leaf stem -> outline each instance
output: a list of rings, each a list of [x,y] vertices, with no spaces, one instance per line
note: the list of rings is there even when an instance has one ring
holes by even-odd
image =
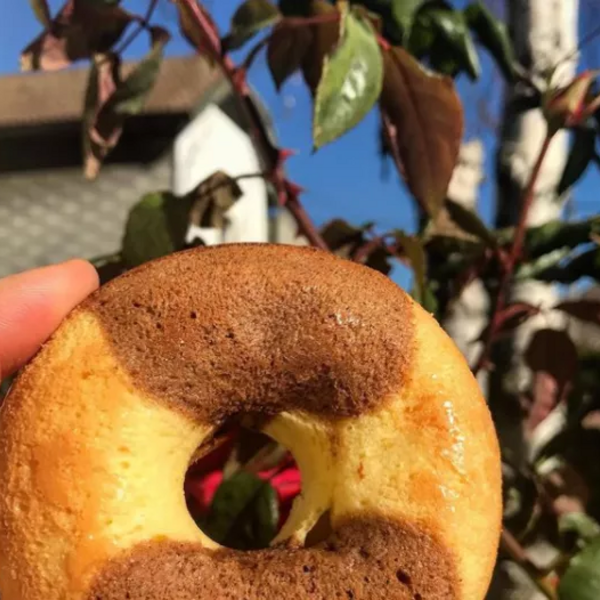
[[[148,28],[149,23],[156,8],[158,0],[150,0],[150,4],[144,17],[137,22],[137,26],[115,51],[116,55],[120,55],[128,48],[144,29]]]
[[[506,305],[509,289],[516,264],[521,259],[527,227],[527,221],[535,195],[535,187],[539,178],[542,166],[547,154],[549,147],[554,136],[554,132],[548,131],[545,137],[537,159],[532,170],[528,183],[523,193],[520,213],[511,248],[507,257],[501,262],[502,271],[494,308],[487,333],[481,353],[472,371],[475,375],[488,364],[492,346],[501,324],[501,314]]]

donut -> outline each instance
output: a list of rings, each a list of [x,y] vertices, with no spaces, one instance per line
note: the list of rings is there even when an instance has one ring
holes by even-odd
[[[487,406],[460,352],[432,317],[383,274],[319,250],[270,244],[231,244],[187,251],[150,262],[113,280],[77,307],[21,373],[2,406],[0,417],[0,588],[1,600],[219,600],[322,599],[483,600],[495,561],[501,524],[501,481],[498,443]],[[191,455],[221,427],[244,415],[250,415],[259,428],[291,451],[302,474],[303,488],[279,534],[268,548],[246,552],[218,546],[195,525],[187,510],[182,488]]]

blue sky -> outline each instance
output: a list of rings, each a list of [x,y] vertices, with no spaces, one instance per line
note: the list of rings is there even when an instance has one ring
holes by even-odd
[[[278,95],[271,82],[263,55],[251,70],[251,80],[271,110],[281,144],[299,153],[287,163],[290,176],[307,190],[304,200],[307,209],[317,223],[321,224],[334,217],[341,216],[354,223],[375,221],[381,230],[400,228],[412,230],[414,226],[414,212],[410,200],[390,163],[386,178],[378,155],[377,136],[378,120],[373,112],[360,125],[337,142],[322,149],[316,154],[311,153],[311,104],[309,96],[299,78],[293,78]],[[492,97],[489,108],[493,115],[500,105],[501,93],[489,93],[498,89],[489,60],[483,55],[484,78],[475,86],[465,79],[459,80],[458,87],[464,99],[468,123],[467,136],[477,132],[483,135],[487,151],[487,177],[482,189],[481,212],[489,220],[493,210],[494,183],[493,178],[494,144],[495,136],[491,128],[482,124],[477,112],[477,97]],[[36,35],[39,27],[25,0],[11,0],[12,10],[0,23],[0,74],[17,72],[20,50]],[[597,211],[597,191],[600,187],[600,179],[596,169],[591,169],[576,191],[571,216],[582,216]],[[206,0],[205,5],[210,8],[223,32],[239,0]],[[175,32],[177,23],[174,6],[166,0],[160,0],[155,18]],[[167,50],[173,55],[190,53],[190,48],[175,34]],[[124,6],[143,13],[148,0],[125,0]],[[130,47],[128,57],[138,57],[145,51],[144,40],[140,40]],[[402,284],[407,285],[406,273],[398,272],[395,278]],[[61,3],[50,0],[51,9],[57,10]],[[590,20],[582,17],[582,23]]]

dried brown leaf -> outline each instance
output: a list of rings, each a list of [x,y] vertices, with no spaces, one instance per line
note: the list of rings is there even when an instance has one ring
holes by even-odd
[[[199,184],[197,188],[189,196],[195,200],[190,214],[190,222],[199,227],[223,228],[226,223],[226,213],[243,194],[239,184],[232,178],[222,171],[218,171]]]

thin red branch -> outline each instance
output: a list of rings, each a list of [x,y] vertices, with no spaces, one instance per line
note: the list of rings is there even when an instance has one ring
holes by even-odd
[[[501,324],[501,314],[506,305],[511,282],[515,267],[518,262],[522,257],[529,213],[535,196],[535,188],[553,136],[549,131],[545,138],[535,164],[533,168],[526,188],[523,194],[518,222],[510,251],[506,259],[501,265],[502,273],[491,320],[480,356],[472,370],[475,375],[488,364],[493,344]]]
[[[144,17],[137,21],[137,27],[131,33],[120,45],[115,51],[115,54],[121,55],[138,36],[143,30],[148,28],[153,14],[157,6],[158,0],[151,0],[146,13]]]
[[[208,52],[211,58],[216,62],[231,85],[237,104],[242,114],[250,125],[250,133],[255,146],[263,156],[268,157],[275,163],[267,178],[272,182],[282,202],[288,209],[295,219],[299,230],[314,246],[328,250],[327,245],[303,207],[294,186],[287,181],[280,163],[282,151],[271,144],[263,123],[252,102],[249,89],[246,83],[244,69],[240,70],[228,56],[223,56],[221,52],[221,43],[218,33],[209,20],[199,7],[195,0],[179,0],[188,7],[197,24],[204,34],[207,44],[201,50]],[[318,23],[333,19],[328,15],[324,16],[315,17],[313,22]],[[305,24],[309,24],[310,19],[301,19]]]
[[[308,214],[299,200],[297,196],[288,195],[285,205],[294,218],[298,226],[299,232],[306,237],[313,246],[320,248],[324,250],[329,250],[328,246],[318,231]]]
[[[557,600],[557,596],[556,592],[541,569],[532,562],[526,551],[512,534],[504,527],[501,536],[501,548],[512,560],[521,566],[542,593],[550,600]]]

